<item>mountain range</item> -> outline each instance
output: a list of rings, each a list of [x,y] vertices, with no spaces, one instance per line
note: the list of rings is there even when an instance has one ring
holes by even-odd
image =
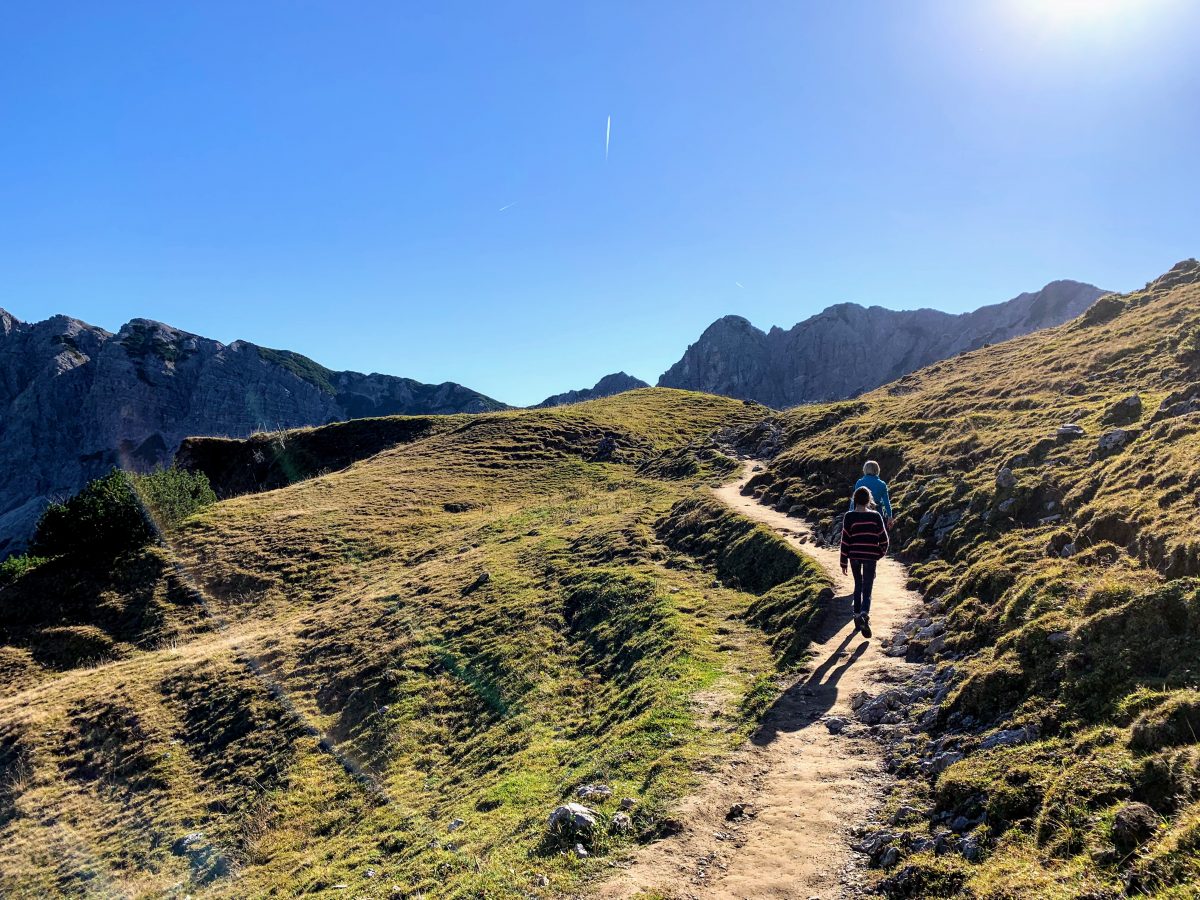
[[[657,386],[681,388],[753,400],[781,410],[804,403],[844,399],[868,391],[939,360],[1059,324],[1079,315],[1106,291],[1085,283],[1060,279],[1037,291],[958,315],[932,309],[898,310],[847,303],[836,304],[786,330],[776,327],[765,333],[740,316],[727,316],[714,322],[660,378]]]
[[[29,325],[0,309],[0,459],[8,474],[0,488],[0,556],[21,548],[46,504],[70,495],[115,466],[143,472],[170,463],[182,439],[195,435],[244,437],[256,431],[312,426],[369,416],[474,413],[508,409],[507,405],[456,383],[431,385],[395,376],[330,370],[300,354],[237,341],[227,345],[147,319],[132,319],[115,334],[64,315]],[[854,396],[958,353],[1059,324],[1077,316],[1105,292],[1089,284],[1056,280],[1038,291],[956,316],[931,309],[898,311],[849,303],[835,305],[787,330],[776,327],[765,333],[740,316],[727,316],[712,324],[657,384],[750,400],[777,408]],[[603,398],[648,384],[619,371],[602,378],[592,387],[549,396],[538,409]]]
[[[7,474],[0,485],[0,557],[26,539],[46,503],[73,494],[88,481],[117,466],[143,471],[169,464],[182,438],[199,434],[245,437],[253,432],[316,425],[365,416],[497,411],[506,406],[456,383],[433,385],[387,375],[332,371],[299,354],[268,349],[240,340],[228,345],[145,319],[133,319],[115,334],[64,315],[29,325],[0,309],[0,460]]]

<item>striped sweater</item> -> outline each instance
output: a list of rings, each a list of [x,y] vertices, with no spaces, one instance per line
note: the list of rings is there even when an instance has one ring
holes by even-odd
[[[841,542],[841,561],[844,566],[849,559],[864,560],[876,560],[882,558],[887,552],[889,545],[888,535],[882,518],[878,512],[866,510],[853,510],[844,514]]]

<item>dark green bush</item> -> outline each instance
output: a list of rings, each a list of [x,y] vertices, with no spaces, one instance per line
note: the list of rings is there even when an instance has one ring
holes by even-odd
[[[147,510],[160,529],[170,529],[198,510],[215,502],[217,499],[206,474],[170,468],[143,475],[132,475],[135,489]]]
[[[44,558],[27,554],[18,556],[11,556],[0,563],[0,587],[6,586],[44,562]]]
[[[171,468],[144,475],[136,475],[116,470],[92,482],[67,502],[48,506],[39,521],[31,548],[36,555],[45,557],[75,554],[112,557],[145,546],[153,540],[160,529],[170,528],[187,516],[216,499],[205,475]]]

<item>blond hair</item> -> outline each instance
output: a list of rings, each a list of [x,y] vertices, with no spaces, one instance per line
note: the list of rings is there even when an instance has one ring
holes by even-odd
[[[869,475],[878,477],[880,473],[880,468],[879,463],[873,460],[869,460],[864,463],[863,470],[864,475]]]

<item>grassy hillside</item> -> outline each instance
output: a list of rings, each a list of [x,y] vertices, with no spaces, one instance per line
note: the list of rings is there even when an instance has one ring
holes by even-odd
[[[926,729],[900,745],[892,764],[907,778],[907,797],[927,823],[894,830],[900,855],[887,885],[896,896],[1040,897],[1195,896],[1200,877],[1200,500],[1200,264],[1189,260],[1140,291],[1102,299],[1081,318],[1060,327],[947,360],[851,402],[797,409],[778,418],[785,449],[750,486],[767,500],[829,523],[866,457],[882,462],[898,512],[897,541],[927,599],[925,630],[910,642],[909,656],[937,660],[951,685],[916,710]],[[921,837],[953,829],[971,840],[942,840],[934,852]]]
[[[669,804],[742,735],[774,691],[772,675],[796,661],[825,583],[813,566],[767,532],[738,519],[696,493],[733,467],[705,441],[717,429],[748,426],[767,411],[741,402],[653,388],[565,408],[434,419],[358,422],[237,442],[194,441],[190,455],[228,499],[187,520],[160,545],[98,567],[63,557],[24,572],[0,590],[0,663],[11,687],[0,701],[0,893],[13,897],[72,896],[549,896],[604,868],[603,856],[613,847],[670,829]],[[600,781],[614,790],[612,799],[588,801],[601,815],[582,856],[547,834],[546,816],[582,786]],[[739,547],[732,555],[704,540],[710,530],[729,536]],[[636,800],[628,827],[616,813],[624,796]]]

